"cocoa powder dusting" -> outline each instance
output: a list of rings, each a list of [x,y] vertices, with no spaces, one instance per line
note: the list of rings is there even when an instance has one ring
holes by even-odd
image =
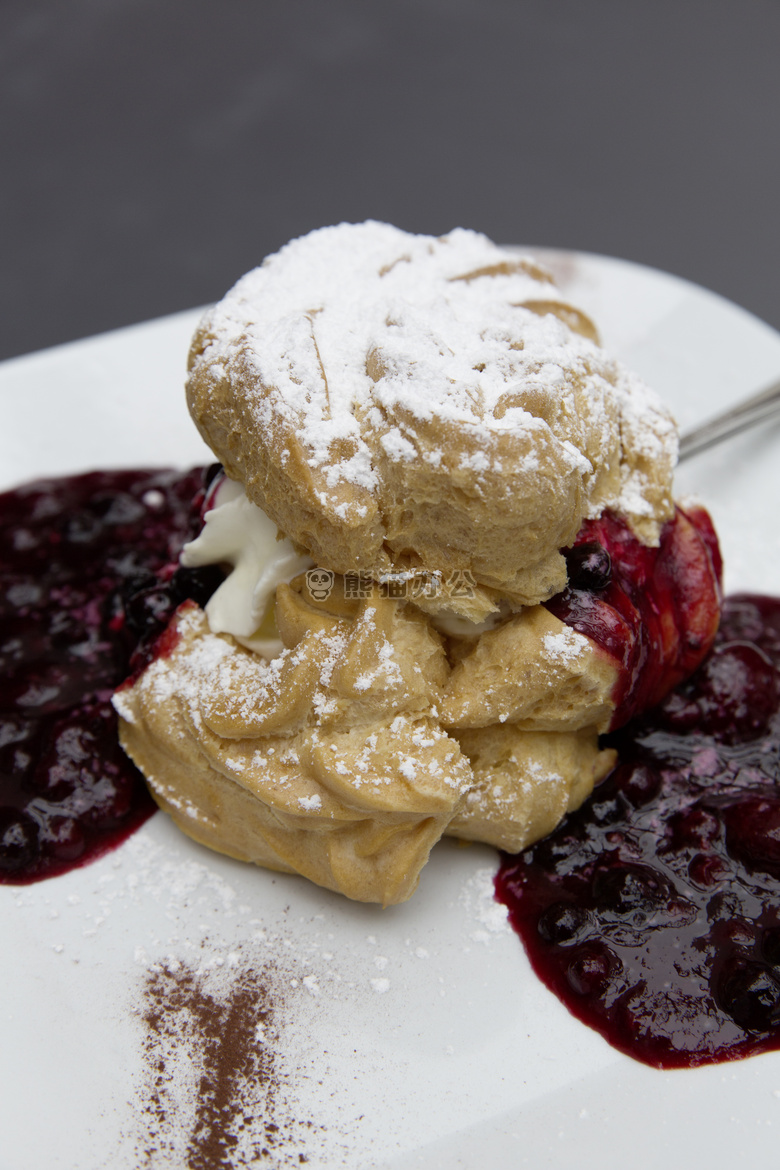
[[[181,1167],[190,1170],[226,1170],[257,1165],[298,1166],[309,1161],[301,1147],[302,1139],[318,1127],[295,1116],[288,1100],[289,1081],[279,1067],[279,1014],[286,992],[278,975],[269,967],[254,969],[250,963],[206,969],[176,961],[153,967],[145,976],[143,1013],[146,1083],[142,1108],[144,1131],[142,1154],[146,1168]]]

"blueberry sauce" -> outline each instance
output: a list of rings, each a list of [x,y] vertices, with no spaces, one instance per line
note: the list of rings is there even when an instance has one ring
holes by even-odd
[[[177,567],[178,550],[200,527],[199,505],[203,497],[203,472],[115,471],[38,481],[0,495],[0,883],[23,884],[56,875],[94,859],[129,836],[155,809],[142,778],[119,747],[111,694],[129,673],[143,668],[177,604],[189,597],[204,603],[222,576],[213,570],[186,571]]]
[[[656,708],[605,739],[619,751],[619,766],[577,813],[571,815],[553,834],[518,856],[503,855],[495,887],[527,949],[534,970],[579,1019],[596,1029],[616,1048],[656,1068],[689,1067],[780,1048],[780,600],[738,594],[726,600],[714,648],[696,672]]]

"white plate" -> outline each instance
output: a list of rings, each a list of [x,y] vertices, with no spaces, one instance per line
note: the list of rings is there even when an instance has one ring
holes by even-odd
[[[143,1053],[143,984],[149,965],[181,959],[228,970],[236,952],[265,968],[278,998],[276,1068],[287,1076],[282,1136],[269,1164],[352,1167],[533,1167],[621,1170],[692,1164],[731,1168],[738,1160],[770,1165],[780,1124],[780,1053],[694,1071],[658,1073],[620,1055],[570,1015],[533,977],[520,944],[490,896],[496,854],[484,847],[437,846],[412,902],[385,911],[352,904],[297,879],[269,874],[208,853],[179,835],[160,813],[122,848],[91,866],[31,887],[0,887],[3,998],[0,1052],[0,1166],[13,1170],[84,1170],[187,1166],[187,1107],[155,1155],[145,1156],[150,1136],[144,1106],[150,1075]],[[209,459],[186,415],[181,388],[187,346],[198,312],[191,312],[7,362],[0,370],[0,487],[38,476],[97,467],[197,463]],[[684,427],[780,376],[780,335],[738,308],[682,280],[628,263],[580,254],[544,252],[562,284],[599,322],[605,342],[668,398]],[[780,427],[772,425],[689,462],[678,476],[680,493],[697,493],[711,509],[724,546],[728,589],[779,592],[780,534],[776,511]],[[186,1051],[178,1071],[187,1079]]]

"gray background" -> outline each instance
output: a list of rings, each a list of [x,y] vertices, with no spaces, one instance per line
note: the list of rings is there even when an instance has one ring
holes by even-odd
[[[560,246],[618,255],[665,269],[711,287],[780,328],[780,149],[780,2],[773,0],[243,0],[0,0],[0,358],[214,300],[244,271],[293,236],[330,222],[378,217],[410,230],[440,233],[459,225],[481,229],[499,241]]]

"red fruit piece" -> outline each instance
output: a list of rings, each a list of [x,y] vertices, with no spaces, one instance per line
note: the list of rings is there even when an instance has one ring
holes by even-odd
[[[546,603],[548,609],[568,625],[591,638],[614,660],[619,672],[614,697],[616,708],[610,729],[624,725],[631,717],[654,706],[698,667],[714,641],[720,616],[720,555],[710,517],[700,508],[686,512],[677,507],[674,517],[663,526],[658,547],[643,546],[625,522],[610,512],[584,524],[566,559],[574,568],[568,588]],[[604,549],[603,565],[610,564],[610,574],[592,572],[593,583],[586,588],[588,573],[580,574],[580,560],[587,567],[596,566],[596,548]],[[577,558],[577,549],[586,550]]]

